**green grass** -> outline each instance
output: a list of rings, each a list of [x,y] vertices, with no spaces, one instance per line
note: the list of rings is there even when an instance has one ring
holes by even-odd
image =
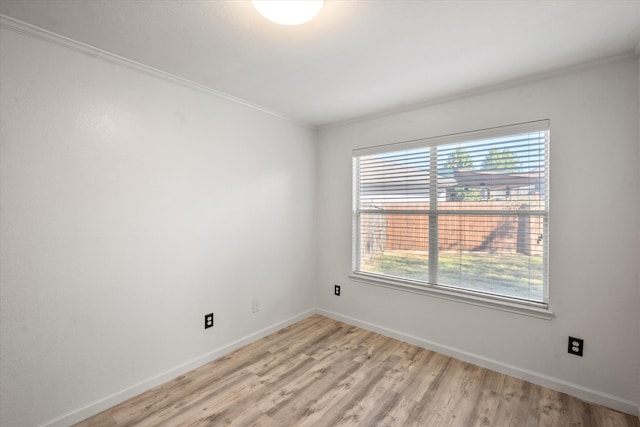
[[[487,291],[498,294],[513,297],[531,299],[541,301],[543,297],[543,262],[541,256],[529,256],[510,253],[466,252],[455,252],[441,251],[439,255],[438,272],[438,284],[473,290]],[[428,281],[428,255],[424,252],[403,252],[389,251],[362,262],[361,271],[421,281]]]

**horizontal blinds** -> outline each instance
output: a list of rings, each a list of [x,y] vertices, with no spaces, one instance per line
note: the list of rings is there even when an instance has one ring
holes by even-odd
[[[444,189],[439,193],[444,195],[439,199],[448,202],[470,202],[504,200],[510,200],[512,209],[533,210],[544,210],[546,206],[546,151],[547,131],[537,131],[523,134],[510,135],[437,146],[438,170],[438,187]],[[482,204],[474,203],[474,209],[496,209],[490,204]],[[504,209],[510,210],[505,205]]]
[[[547,303],[547,297],[548,121],[542,121],[498,129],[493,134],[488,130],[385,146],[386,150],[354,150],[354,251],[355,270],[397,278],[540,303]]]
[[[550,125],[549,120],[540,120],[513,125],[491,128],[469,132],[457,133],[448,135],[425,138],[389,144],[367,147],[353,150],[353,156],[358,157],[373,154],[385,153],[394,151],[407,150],[429,146],[448,144],[454,144],[460,142],[486,139],[517,134],[524,134],[532,132],[545,131],[549,129]]]
[[[430,189],[430,154],[429,149],[424,149],[401,151],[361,157],[358,161],[359,176],[358,187],[360,209],[383,209],[387,210],[416,208],[417,209],[428,207],[428,200]]]
[[[358,183],[356,190],[358,195],[359,209],[420,210],[430,209],[431,189],[430,150],[437,150],[437,175],[433,178],[438,201],[460,203],[438,206],[461,210],[496,210],[495,206],[489,203],[469,203],[478,201],[507,200],[520,202],[519,208],[528,211],[546,210],[546,131],[542,131],[476,141],[469,141],[432,147],[418,148],[357,157]]]

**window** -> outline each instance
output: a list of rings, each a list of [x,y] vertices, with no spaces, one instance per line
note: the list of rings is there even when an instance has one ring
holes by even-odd
[[[548,309],[548,161],[549,121],[540,121],[480,131],[355,150],[353,154],[354,212],[353,266],[354,277],[390,285],[404,286],[416,290],[434,291],[512,305],[523,305],[544,309]]]

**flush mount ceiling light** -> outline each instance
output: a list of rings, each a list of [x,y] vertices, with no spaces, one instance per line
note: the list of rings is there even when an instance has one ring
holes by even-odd
[[[313,19],[319,13],[323,6],[323,0],[252,0],[252,4],[258,11],[262,15],[266,18],[276,23],[284,25],[297,25],[305,23]]]

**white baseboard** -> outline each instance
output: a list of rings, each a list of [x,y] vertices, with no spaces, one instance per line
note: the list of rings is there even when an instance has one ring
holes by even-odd
[[[542,386],[577,397],[585,401],[599,404],[619,411],[638,416],[640,412],[640,408],[637,403],[612,395],[583,387],[566,381],[490,359],[408,334],[337,313],[322,309],[317,309],[317,313],[336,320],[406,342],[433,351],[517,378]]]
[[[45,423],[42,427],[62,427],[72,425],[187,372],[226,355],[246,345],[310,316],[315,313],[397,339],[505,374],[565,393],[573,396],[627,413],[636,415],[640,414],[640,408],[636,403],[611,395],[593,390],[558,379],[459,350],[394,330],[330,311],[321,309],[312,309],[289,318],[216,349],[208,353],[104,398]]]
[[[210,352],[139,383],[78,409],[61,416],[42,425],[44,427],[65,427],[81,421],[131,398],[205,364],[231,353],[241,347],[306,318],[317,312],[315,309],[311,309],[267,327],[214,350]]]

